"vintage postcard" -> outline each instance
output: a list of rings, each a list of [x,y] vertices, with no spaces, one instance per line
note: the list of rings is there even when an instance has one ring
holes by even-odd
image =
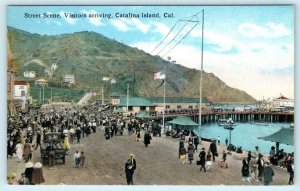
[[[184,6],[23,6],[9,5],[7,11],[7,183],[14,185],[236,185],[258,186],[269,185],[294,185],[294,179],[294,24],[294,5]]]

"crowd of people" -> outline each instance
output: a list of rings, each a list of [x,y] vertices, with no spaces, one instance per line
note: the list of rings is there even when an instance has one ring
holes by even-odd
[[[13,116],[8,116],[7,153],[7,159],[15,158],[18,163],[23,162],[26,167],[20,178],[24,181],[18,181],[19,184],[39,184],[45,182],[43,175],[41,180],[37,181],[32,177],[36,176],[33,169],[41,168],[41,165],[31,165],[33,156],[33,151],[40,148],[47,132],[59,132],[63,141],[62,145],[68,152],[73,144],[79,144],[81,139],[87,139],[91,133],[95,133],[99,130],[104,131],[104,138],[108,140],[116,136],[133,136],[135,141],[141,141],[141,131],[145,132],[143,142],[147,148],[150,143],[151,145],[152,136],[161,136],[161,129],[157,121],[150,120],[146,122],[142,120],[137,119],[132,115],[125,117],[121,114],[104,111],[98,112],[87,107],[70,107],[72,108],[52,109],[47,109],[43,111],[34,109],[27,112],[20,112]],[[247,158],[242,161],[242,181],[246,180],[250,182],[251,180],[260,181],[264,180],[264,185],[269,185],[272,181],[272,177],[275,175],[271,165],[278,165],[279,167],[286,168],[290,176],[289,184],[293,184],[294,170],[294,158],[293,154],[287,154],[282,150],[275,154],[273,146],[271,149],[268,161],[265,161],[265,157],[260,153],[258,147],[253,152],[249,152]],[[194,155],[198,150],[198,145],[201,144],[199,138],[193,131],[177,129],[165,134],[179,139],[179,158],[184,165],[187,159],[191,165],[197,157],[200,159],[195,163],[200,166],[200,171],[206,172],[211,169],[219,154],[218,151],[219,140],[213,140],[210,144],[208,148],[202,147],[199,151],[199,156]],[[137,163],[131,154],[126,162],[125,167],[126,180],[129,185],[133,185],[133,173]],[[75,163],[75,168],[84,167],[86,158],[84,151],[76,151],[73,156]],[[223,150],[217,163],[220,168],[228,168],[227,155],[230,151]],[[13,175],[16,179],[15,173],[7,178],[11,182]],[[54,166],[53,161],[49,161],[49,167]],[[128,134],[123,133],[127,128]],[[128,168],[133,165],[133,170]]]

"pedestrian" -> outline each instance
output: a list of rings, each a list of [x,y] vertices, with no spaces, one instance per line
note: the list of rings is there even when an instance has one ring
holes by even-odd
[[[83,168],[85,164],[85,162],[86,156],[85,156],[83,151],[81,151],[80,158],[80,164],[81,168]]]
[[[213,162],[215,162],[215,156],[219,155],[217,153],[217,149],[216,140],[212,140],[214,141],[210,144],[209,150],[212,154],[213,158]]]
[[[29,184],[28,180],[25,176],[25,173],[23,172],[21,173],[21,177],[18,181],[18,184],[21,185],[28,185]]]
[[[241,171],[242,175],[242,179],[243,181],[248,180],[248,182],[250,182],[250,178],[249,165],[247,158],[244,158],[242,162],[242,167]]]
[[[189,142],[189,144],[187,148],[188,156],[188,160],[190,161],[190,165],[191,164],[194,158],[194,146],[192,142]]]
[[[16,173],[9,173],[7,177],[8,184],[11,185],[16,184]]]
[[[15,146],[17,158],[18,158],[18,162],[20,162],[22,160],[23,156],[23,143],[22,145],[20,138],[17,142],[17,145]]]
[[[258,180],[261,181],[262,181],[263,172],[264,168],[264,164],[263,155],[259,153],[257,162],[258,176]]]
[[[37,150],[38,146],[41,146],[41,131],[39,128],[36,132],[36,137],[35,146],[35,150]]]
[[[270,150],[269,155],[270,164],[275,165],[276,164],[275,161],[275,153],[276,155],[275,151],[275,147],[273,145]]]
[[[184,143],[182,139],[179,143],[179,158],[182,162],[184,165],[186,157],[186,152],[187,152],[184,146]]]
[[[29,161],[31,161],[32,155],[31,144],[30,146],[29,140],[26,139],[26,143],[24,144],[23,151],[23,158],[25,161],[25,163]]]
[[[222,160],[220,162],[220,167],[224,167],[224,165],[227,169],[228,167],[228,165],[226,161],[227,157],[226,151],[225,150],[223,151]]]
[[[256,160],[258,160],[260,153],[259,147],[257,146],[255,146],[255,148],[254,153],[253,151],[255,158],[256,156]]]
[[[290,160],[287,162],[287,171],[289,174],[290,175],[288,184],[290,185],[294,184],[294,180],[293,182],[294,178],[294,165],[292,163],[294,162]]]
[[[206,163],[207,169],[208,171],[211,167],[212,163],[212,155],[210,151],[208,151],[206,157]]]
[[[251,162],[252,155],[251,151],[248,151],[247,160],[247,161],[250,166],[250,160]]]
[[[200,170],[201,172],[203,168],[205,173],[206,171],[205,165],[206,163],[206,155],[205,148],[203,147],[201,152],[199,154],[200,159],[200,163],[201,167],[200,166]]]
[[[265,162],[265,164],[264,162],[265,166],[263,170],[262,176],[264,180],[264,185],[269,185],[273,180],[273,176],[275,175],[273,169],[272,169],[270,165],[269,167],[269,162]]]
[[[25,173],[25,177],[28,179],[28,183],[31,185],[32,185],[32,181],[33,167],[33,163],[31,162],[27,162],[26,165]]]
[[[81,134],[81,130],[79,126],[76,128],[75,134],[76,132],[77,143],[80,143]]]
[[[220,145],[220,136],[217,137],[218,145]]]
[[[76,151],[73,157],[73,158],[75,162],[76,168],[78,168],[80,164],[80,155],[79,151]]]
[[[144,141],[145,147],[148,147],[149,143],[150,145],[150,140],[152,140],[152,138],[149,132],[146,132],[144,136]]]
[[[197,149],[197,148],[199,144],[199,140],[198,136],[195,135],[194,140],[195,149],[194,147],[195,152],[199,151]]]
[[[136,159],[135,161],[134,156],[133,154],[129,154],[129,159],[126,161],[125,166],[125,171],[127,183],[129,185],[133,185],[133,175],[136,168]]]
[[[228,146],[228,139],[226,137],[225,142],[226,146]]]
[[[32,176],[32,183],[35,184],[40,184],[45,182],[45,180],[43,174],[42,164],[39,162],[37,162],[34,166]]]
[[[254,180],[256,181],[260,181],[256,178],[258,178],[257,175],[257,160],[256,162],[255,157],[252,156],[249,164],[250,168],[250,177],[252,180],[252,174],[254,174]]]

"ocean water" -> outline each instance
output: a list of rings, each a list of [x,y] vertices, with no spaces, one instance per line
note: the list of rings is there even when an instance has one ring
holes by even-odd
[[[276,146],[275,142],[266,141],[258,138],[258,137],[262,137],[267,136],[276,132],[282,128],[289,128],[290,123],[271,123],[267,126],[258,125],[247,123],[235,123],[234,129],[231,133],[231,143],[237,147],[242,146],[242,149],[248,151],[254,151],[256,146],[258,146],[262,154],[269,154],[271,146]],[[219,126],[216,122],[202,125],[201,130],[201,136],[205,138],[213,138],[217,140],[218,136],[220,137],[221,144],[225,144],[225,139],[227,138],[229,140],[230,131],[223,128],[223,126]],[[288,153],[294,152],[294,146],[282,144],[280,144],[278,149],[284,149]],[[197,129],[195,129],[195,133],[199,133]]]

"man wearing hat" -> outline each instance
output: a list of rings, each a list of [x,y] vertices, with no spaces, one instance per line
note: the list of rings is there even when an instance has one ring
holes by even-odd
[[[125,166],[125,171],[127,183],[129,185],[133,185],[133,175],[136,168],[136,159],[135,161],[134,156],[133,154],[129,154],[129,159],[126,161]]]
[[[32,184],[32,180],[33,168],[33,163],[31,162],[27,162],[26,165],[25,173],[25,177],[27,178],[30,185]]]

